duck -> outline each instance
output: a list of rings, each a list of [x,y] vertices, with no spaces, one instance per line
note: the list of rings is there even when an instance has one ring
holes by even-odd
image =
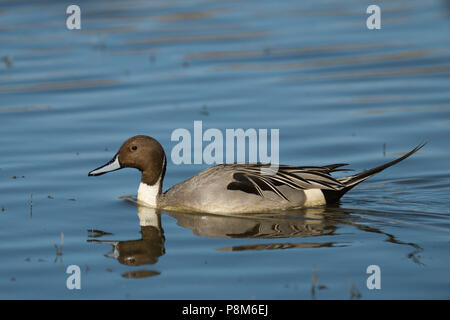
[[[124,168],[135,168],[141,172],[141,179],[138,190],[137,199],[138,203],[152,208],[167,210],[225,214],[246,213],[253,213],[315,207],[339,202],[343,195],[360,183],[387,168],[407,158],[425,146],[427,142],[421,144],[397,159],[379,166],[349,176],[334,178],[331,174],[340,171],[346,172],[352,169],[341,168],[349,164],[341,163],[322,166],[305,166],[279,165],[274,168],[271,164],[257,163],[234,163],[218,164],[198,173],[190,178],[173,186],[166,191],[162,193],[163,181],[166,173],[167,159],[162,145],[154,138],[144,135],[138,135],[127,139],[109,162],[89,172],[87,176],[98,176]]]

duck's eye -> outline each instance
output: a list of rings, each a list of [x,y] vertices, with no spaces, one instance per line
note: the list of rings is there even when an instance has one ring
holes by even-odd
[[[137,146],[132,146],[131,149],[135,151],[136,149],[137,151]]]

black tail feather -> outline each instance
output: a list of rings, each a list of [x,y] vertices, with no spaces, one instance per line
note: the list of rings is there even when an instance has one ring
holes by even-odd
[[[348,177],[344,180],[344,179],[339,181],[343,182],[346,186],[354,186],[358,184],[366,179],[399,162],[407,158],[419,150],[427,144],[427,142],[424,142],[412,150],[401,157],[397,158],[397,159],[387,163],[371,169],[367,170],[364,171],[352,176]]]
[[[354,175],[348,177],[337,179],[341,182],[346,186],[340,190],[322,190],[326,201],[326,203],[330,203],[337,202],[344,194],[357,185],[372,176],[393,165],[407,158],[419,150],[427,144],[427,142],[424,142],[409,152],[402,156],[392,161],[374,168],[366,170]]]
[[[353,186],[351,187],[344,187],[343,189],[339,190],[331,190],[323,189],[321,190],[324,196],[326,204],[330,204],[338,202],[343,195],[350,190]]]

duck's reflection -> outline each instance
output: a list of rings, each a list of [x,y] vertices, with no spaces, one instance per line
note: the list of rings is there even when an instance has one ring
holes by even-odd
[[[305,237],[324,235],[333,233],[336,229],[335,222],[325,219],[323,215],[324,209],[321,208],[317,209],[307,209],[303,210],[301,215],[294,219],[288,217],[268,215],[238,216],[203,215],[175,212],[168,212],[169,215],[177,219],[177,224],[181,226],[192,230],[195,235],[207,237],[224,238],[282,238]]]
[[[297,248],[313,248],[345,246],[347,244],[332,242],[290,241],[282,240],[282,238],[294,239],[330,235],[336,231],[339,225],[350,225],[364,231],[383,234],[387,236],[387,241],[398,244],[407,245],[414,248],[411,258],[415,263],[416,254],[423,250],[418,245],[411,243],[406,243],[396,240],[394,236],[375,228],[370,228],[353,222],[349,211],[338,207],[334,208],[324,207],[318,208],[303,209],[296,212],[289,212],[289,217],[281,213],[269,215],[225,216],[206,214],[174,212],[164,212],[168,215],[176,219],[178,225],[191,230],[196,235],[204,237],[251,239],[249,238],[268,239],[262,243],[252,243],[218,248],[218,250],[223,251],[263,250]],[[141,205],[137,205],[139,221],[141,229],[141,239],[124,241],[87,240],[93,242],[112,245],[112,251],[105,255],[115,259],[124,265],[131,266],[151,265],[156,263],[161,256],[165,254],[165,241],[164,232],[161,222],[161,211]],[[140,270],[124,273],[122,277],[133,278],[146,277],[158,275],[159,271],[149,270]]]
[[[337,227],[335,221],[326,219],[323,215],[324,208],[314,209],[307,209],[297,212],[297,218],[275,215],[231,216],[209,215],[203,214],[203,215],[175,212],[168,212],[167,214],[175,218],[178,225],[191,230],[196,235],[205,237],[224,238],[236,238],[247,239],[251,238],[272,239],[309,237],[327,235],[333,234]],[[302,243],[294,242],[280,242],[272,240],[270,243],[256,244],[249,244],[219,248],[218,250],[223,251],[262,250],[276,249],[299,248],[308,248],[329,247],[339,245],[332,242],[325,242],[321,243],[307,242]]]
[[[105,256],[116,259],[123,265],[133,266],[150,265],[155,264],[160,256],[164,255],[165,251],[164,243],[165,243],[164,231],[161,225],[161,214],[154,209],[141,206],[138,206],[138,213],[141,230],[141,239],[133,240],[121,241],[87,240],[93,242],[112,245],[112,251],[106,254]],[[139,278],[159,275],[159,271],[149,270],[139,270],[125,273],[121,276],[128,278]]]

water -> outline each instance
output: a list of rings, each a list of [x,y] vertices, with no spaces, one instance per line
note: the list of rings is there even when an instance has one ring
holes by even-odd
[[[82,30],[66,30],[66,4],[56,1],[0,1],[0,298],[124,298],[177,299],[181,298],[262,299],[376,299],[449,298],[450,172],[449,160],[450,106],[450,3],[446,1],[393,1],[381,3],[383,29],[370,31],[365,27],[368,2],[352,0],[335,2],[329,1],[132,1],[78,1],[82,14]],[[169,138],[175,128],[193,129],[194,120],[201,120],[204,128],[276,128],[280,130],[280,163],[295,165],[321,165],[344,162],[359,171],[388,161],[426,140],[430,143],[414,156],[368,180],[347,194],[339,205],[280,214],[234,217],[164,212],[158,214],[139,207],[125,196],[136,195],[140,174],[130,168],[96,178],[86,177],[89,171],[110,160],[125,139],[140,133],[158,138],[168,155],[175,144]],[[174,165],[169,159],[164,190],[198,172],[209,165]],[[67,266],[79,265],[82,275],[81,290],[66,289]],[[381,267],[381,290],[369,290],[366,285],[368,265]],[[149,226],[140,226],[138,213],[149,221]],[[114,257],[113,243],[120,247],[120,255]],[[88,233],[89,228],[108,233]]]

